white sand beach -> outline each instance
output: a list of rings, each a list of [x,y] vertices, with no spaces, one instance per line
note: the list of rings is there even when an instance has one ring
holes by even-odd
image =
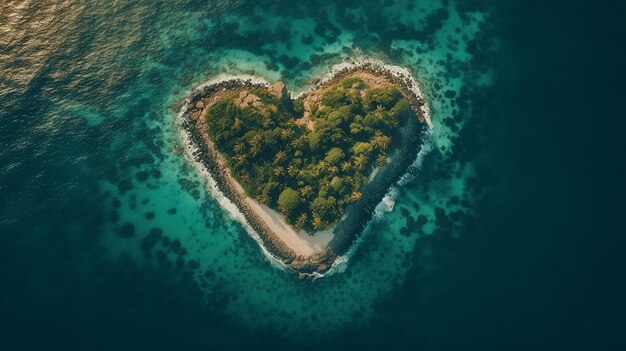
[[[246,198],[249,207],[260,217],[282,241],[298,255],[305,256],[310,256],[324,251],[333,236],[332,229],[316,232],[311,235],[303,231],[296,232],[291,226],[286,223],[281,214],[264,205],[258,203],[252,199]]]

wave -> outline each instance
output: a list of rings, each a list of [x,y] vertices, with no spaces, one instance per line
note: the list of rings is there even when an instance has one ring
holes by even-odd
[[[262,240],[246,219],[244,215],[234,203],[223,193],[219,189],[216,181],[203,163],[198,161],[194,155],[200,150],[190,141],[190,134],[182,127],[184,114],[186,111],[186,105],[190,103],[190,99],[185,99],[183,106],[176,117],[176,122],[181,140],[185,148],[185,159],[206,179],[206,186],[213,198],[217,200],[218,204],[228,213],[230,218],[242,224],[247,233],[257,242],[265,256],[270,261],[273,266],[285,271],[294,271],[291,267],[287,266],[284,262],[270,253],[263,244]],[[227,76],[225,75],[214,83],[204,84],[201,87],[232,80],[241,79],[242,76]]]
[[[406,173],[402,175],[395,185],[391,186],[384,197],[377,205],[374,210],[374,214],[370,220],[365,226],[363,231],[354,242],[346,254],[338,256],[328,271],[323,274],[318,274],[313,278],[316,279],[337,273],[341,273],[346,270],[348,262],[357,250],[364,237],[371,231],[372,225],[383,220],[385,213],[391,212],[387,205],[390,200],[394,203],[400,193],[398,188],[408,184],[415,178],[416,174],[420,169],[427,154],[431,152],[434,148],[432,135],[433,137],[432,129],[429,129],[423,134],[421,148],[413,162]]]
[[[406,88],[410,90],[415,96],[425,98],[424,89],[420,83],[416,80],[411,72],[407,68],[384,63],[382,60],[370,57],[361,56],[357,56],[334,65],[327,71],[321,74],[319,82],[309,89],[299,93],[291,97],[296,98],[304,94],[329,81],[340,72],[350,69],[366,66],[376,66],[388,72],[398,78],[402,78],[407,79],[406,84]],[[420,108],[430,129],[433,129],[430,106],[426,98],[424,103]]]

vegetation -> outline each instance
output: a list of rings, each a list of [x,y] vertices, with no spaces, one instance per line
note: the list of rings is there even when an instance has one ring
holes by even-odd
[[[226,158],[233,174],[248,194],[260,202],[279,210],[295,228],[310,231],[328,228],[340,220],[347,205],[360,200],[362,187],[367,181],[367,176],[375,166],[384,164],[393,141],[398,139],[397,130],[410,107],[408,102],[394,86],[368,87],[360,78],[352,77],[339,82],[325,92],[319,105],[313,106],[309,117],[315,127],[311,130],[295,121],[303,116],[304,108],[302,100],[297,100],[290,104],[285,104],[265,89],[257,88],[249,92],[259,97],[260,103],[243,105],[238,99],[238,93],[209,107],[206,121],[209,135]]]

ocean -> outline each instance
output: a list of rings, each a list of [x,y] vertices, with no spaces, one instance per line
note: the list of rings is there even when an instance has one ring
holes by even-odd
[[[4,349],[243,349],[395,349],[400,350],[495,349],[620,349],[626,347],[622,337],[625,284],[622,260],[624,217],[623,109],[618,102],[626,87],[618,71],[623,62],[624,4],[614,0],[592,4],[580,2],[445,0],[415,1],[54,1],[11,0],[0,3],[0,345]],[[181,103],[195,87],[220,75],[252,74],[274,82],[281,80],[294,92],[304,91],[331,66],[358,56],[408,68],[421,84],[432,110],[433,129],[423,143],[426,149],[403,180],[388,193],[394,204],[391,211],[378,211],[341,267],[323,278],[302,281],[272,263],[242,225],[212,197],[204,178],[186,158],[176,119]]]

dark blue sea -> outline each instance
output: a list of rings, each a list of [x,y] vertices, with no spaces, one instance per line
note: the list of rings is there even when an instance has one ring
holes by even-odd
[[[65,1],[7,0],[0,2],[0,348],[4,350],[134,349],[497,350],[626,350],[625,193],[624,120],[625,2],[432,0],[426,1],[235,1]],[[433,128],[423,146],[426,150],[405,181],[390,190],[393,208],[375,217],[336,273],[304,281],[274,266],[245,228],[215,200],[202,174],[186,159],[176,119],[182,102],[196,86],[221,75],[254,75],[272,82],[282,81],[294,92],[303,91],[332,66],[356,56],[408,68],[421,85],[432,110]]]

